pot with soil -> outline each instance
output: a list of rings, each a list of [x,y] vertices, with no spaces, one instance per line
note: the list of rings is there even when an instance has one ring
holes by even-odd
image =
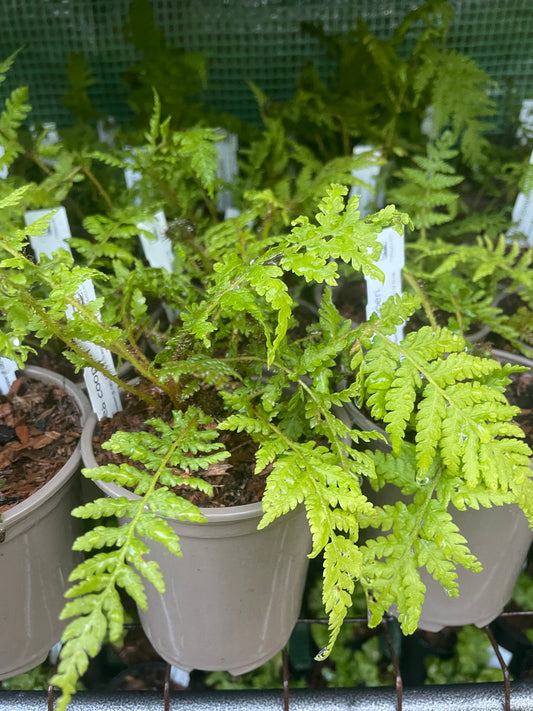
[[[493,505],[472,491],[472,497],[466,493],[462,502],[460,496],[450,504],[451,518],[460,536],[458,543],[465,543],[481,564],[482,569],[474,570],[458,565],[456,582],[458,586],[459,597],[451,597],[443,586],[430,574],[429,569],[435,572],[436,566],[427,565],[418,570],[423,588],[423,603],[416,628],[430,632],[437,632],[446,627],[473,624],[483,628],[500,614],[509,600],[533,539],[533,533],[526,517],[517,503],[506,503],[503,496],[500,505]],[[510,403],[521,408],[522,412],[516,419],[524,431],[526,440],[531,445],[532,422],[530,405],[533,400],[533,361],[518,355],[493,349],[492,356],[503,364],[507,363],[527,367],[528,371],[514,374],[506,392]],[[397,502],[406,507],[412,504],[416,488],[409,485],[403,474],[398,474],[393,485],[381,481],[379,491],[366,491],[374,504],[383,507],[397,506]],[[375,427],[387,440],[386,432],[353,405],[349,405],[344,415],[361,428]],[[379,443],[377,457],[382,459],[390,453],[390,441]],[[372,541],[380,533],[372,528],[362,534]],[[397,615],[396,605],[392,605],[390,611]],[[454,502],[465,510],[453,507]],[[447,545],[443,538],[441,546]],[[428,518],[433,514],[428,510]]]
[[[75,384],[58,374],[35,366],[27,366],[8,395],[0,398],[3,445],[0,454],[0,633],[5,643],[0,650],[0,679],[8,678],[32,668],[45,660],[51,648],[60,640],[65,624],[59,620],[69,575],[80,555],[72,551],[72,544],[79,532],[79,524],[69,513],[80,501],[79,467],[81,459],[79,441],[82,426],[90,411],[88,400]]]
[[[162,545],[152,543],[148,561],[157,563],[165,582],[164,594],[152,586],[146,588],[147,609],[138,608],[141,624],[153,647],[164,660],[181,669],[222,670],[240,674],[258,667],[274,656],[287,642],[299,615],[311,547],[310,534],[304,507],[299,507],[279,518],[263,530],[257,530],[263,515],[261,498],[265,483],[265,475],[250,476],[254,456],[246,439],[240,436],[236,444],[228,443],[229,450],[243,448],[249,462],[228,460],[229,465],[215,465],[203,473],[216,492],[212,498],[198,491],[193,498],[205,520],[201,523],[164,519],[179,538],[181,553],[179,559]],[[92,439],[96,422],[93,416],[87,421],[82,438],[82,453],[86,467],[96,466]],[[128,490],[111,483],[96,481],[99,488],[109,497],[140,498]],[[240,477],[231,472],[240,466],[248,469],[247,477]]]

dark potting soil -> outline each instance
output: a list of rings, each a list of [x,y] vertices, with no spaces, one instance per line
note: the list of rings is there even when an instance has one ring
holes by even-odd
[[[78,443],[81,433],[80,416],[76,405],[66,393],[57,387],[21,376],[16,380],[7,395],[0,395],[0,514],[27,498],[50,480],[68,460]]]
[[[229,458],[200,472],[196,472],[192,475],[205,479],[213,486],[213,497],[185,486],[172,488],[173,492],[200,507],[216,508],[242,505],[259,502],[262,498],[269,468],[258,474],[254,474],[255,454],[257,446],[246,433],[220,432],[219,441],[231,453]],[[115,431],[137,432],[154,430],[146,425],[146,420],[158,417],[169,423],[172,419],[172,405],[170,400],[163,392],[155,392],[152,387],[149,394],[157,400],[157,408],[136,398],[128,392],[123,399],[123,410],[117,413],[111,418],[103,418],[96,427],[93,439],[95,457],[99,465],[110,463],[118,464],[128,461],[126,457],[101,448],[101,444],[107,441]],[[203,395],[203,400],[211,402],[193,403],[202,406],[211,405],[211,412],[222,404],[216,402],[217,396],[212,391],[206,390]],[[180,471],[173,471],[179,475]]]
[[[512,381],[505,391],[508,399],[511,404],[521,408],[521,413],[515,419],[525,433],[525,440],[529,446],[533,449],[533,373],[530,371],[519,373],[512,374]]]

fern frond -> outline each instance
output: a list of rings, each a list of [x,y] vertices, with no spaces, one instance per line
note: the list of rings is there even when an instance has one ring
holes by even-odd
[[[63,636],[63,645],[58,669],[51,682],[62,690],[57,709],[65,709],[76,687],[77,681],[87,668],[90,657],[94,657],[107,637],[115,642],[121,634],[124,617],[118,589],[123,588],[142,609],[146,606],[143,578],[155,586],[160,592],[164,592],[164,582],[158,567],[153,561],[145,561],[144,556],[149,550],[145,539],[160,543],[175,555],[181,555],[177,535],[166,520],[159,516],[158,505],[163,509],[164,515],[177,519],[201,521],[206,519],[197,508],[165,489],[155,489],[159,479],[168,466],[180,466],[186,459],[191,465],[198,453],[210,452],[213,460],[218,461],[221,452],[213,451],[213,431],[201,429],[206,417],[196,409],[192,408],[185,413],[175,412],[172,426],[160,420],[151,421],[158,435],[144,432],[130,434],[125,438],[117,432],[109,446],[114,450],[126,454],[153,472],[151,484],[142,497],[132,501],[123,497],[119,500],[102,499],[78,508],[73,514],[83,517],[122,515],[128,520],[116,526],[100,526],[80,537],[74,544],[75,549],[90,551],[106,546],[114,546],[114,550],[96,554],[82,562],[71,574],[70,581],[78,581],[66,594],[70,600],[62,613],[62,618],[75,617],[67,626]],[[129,465],[127,469],[112,467],[107,473],[109,480],[117,472],[121,481],[125,475],[133,485],[135,468]],[[141,469],[138,480],[141,487],[147,475]],[[92,476],[102,476],[101,467]]]

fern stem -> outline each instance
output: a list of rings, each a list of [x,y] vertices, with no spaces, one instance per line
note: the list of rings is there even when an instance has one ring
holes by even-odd
[[[438,327],[431,304],[427,295],[421,287],[418,281],[410,271],[406,269],[403,270],[403,275],[420,299],[428,320],[434,331],[436,331]]]
[[[109,211],[113,211],[113,204],[110,197],[108,193],[93,173],[93,172],[84,166],[80,166],[82,172],[90,181],[94,185],[98,192],[101,196],[108,207]]]
[[[456,319],[461,333],[464,334],[464,321],[462,315],[461,308],[457,301],[456,297],[451,293],[450,298],[454,308],[455,314]]]

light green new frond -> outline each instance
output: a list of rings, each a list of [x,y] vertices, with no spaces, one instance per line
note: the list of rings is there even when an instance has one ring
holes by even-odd
[[[127,526],[112,527],[102,526],[98,526],[77,538],[73,546],[73,550],[88,551],[104,547],[117,546],[121,546],[125,542],[128,530]]]
[[[109,498],[103,498],[97,499],[82,506],[76,507],[72,512],[73,516],[84,519],[94,518],[95,519],[114,516],[120,517],[127,516],[133,516],[137,509],[138,504],[124,496],[113,499]],[[90,478],[98,479],[101,472],[100,468],[82,469],[83,476]]]
[[[516,501],[527,518],[530,526],[533,530],[533,481],[525,475],[523,482],[516,486],[513,481],[511,485]],[[529,477],[531,477],[531,471],[530,469]]]
[[[338,635],[347,612],[351,606],[355,580],[360,574],[362,566],[362,555],[358,546],[349,538],[342,536],[334,536],[327,544],[324,550],[323,601],[326,612],[329,617],[328,628],[330,633],[327,647],[321,650],[316,658],[320,660],[327,658]]]
[[[362,548],[363,562],[361,581],[367,592],[367,602],[370,615],[369,626],[373,627],[379,624],[392,605],[396,602],[398,617],[404,634],[411,634],[416,629],[426,589],[420,578],[415,559],[411,552],[410,537],[407,543],[391,535],[387,537],[382,536],[367,541]]]
[[[387,429],[394,451],[399,451],[404,438],[405,429],[412,413],[418,390],[421,385],[421,379],[420,374],[407,359],[403,359],[395,370],[395,376],[390,388],[385,392],[384,405],[387,414],[383,417],[383,421],[388,424]]]
[[[196,522],[205,522],[206,518],[204,514],[199,511],[199,509],[186,499],[178,496],[167,488],[163,487],[154,491],[150,497],[148,504],[150,511],[156,512],[161,516],[176,520]],[[201,479],[194,479],[190,477],[183,478],[181,476],[175,484],[185,485],[198,488],[208,495],[212,495],[213,491],[212,486],[208,483]],[[165,478],[161,475],[161,482]],[[158,527],[156,523],[154,530]],[[149,531],[146,535],[150,537]]]
[[[263,497],[263,517],[259,525],[260,530],[277,518],[293,509],[312,493],[310,486],[309,478],[305,476],[306,472],[306,462],[298,452],[289,451],[283,456],[279,456],[273,464],[273,468],[267,480],[266,488]]]
[[[14,206],[19,205],[22,201],[26,193],[30,187],[29,185],[25,185],[13,190],[7,194],[4,198],[0,199],[0,210],[5,208]],[[23,239],[24,236],[22,231],[16,231],[20,234],[20,239]]]
[[[137,534],[151,540],[161,544],[170,552],[177,556],[181,556],[181,551],[177,534],[175,532],[168,522],[153,514],[145,513],[138,519],[137,530]],[[181,517],[181,512],[175,517],[180,519],[202,521],[206,520],[205,516],[199,515],[195,506],[196,512],[196,516],[193,518],[186,516]],[[138,568],[136,560],[141,555],[131,559]],[[190,504],[191,509],[193,504]]]
[[[442,424],[446,407],[446,403],[442,392],[430,383],[425,387],[424,398],[420,403],[416,417],[417,422],[416,449],[418,475],[422,480],[426,477],[434,462],[442,432]]]
[[[5,59],[0,62],[0,85],[5,81],[6,76],[14,62],[15,59],[20,50],[20,49],[14,52],[9,56]]]
[[[214,197],[214,185],[219,159],[216,144],[220,137],[211,129],[200,127],[193,127],[188,130],[174,136],[174,140],[177,146],[181,149],[184,158],[190,159],[190,163],[196,177],[211,197]]]
[[[428,558],[424,560],[419,559],[420,564],[426,565],[429,572],[433,574],[432,561],[437,560],[440,554],[455,565],[459,565],[474,572],[479,572],[482,568],[481,564],[468,548],[466,540],[459,530],[458,526],[454,523],[450,514],[439,502],[433,499],[429,504],[424,518],[419,540],[426,541],[429,545],[425,547],[424,554]],[[435,576],[446,587],[443,579]]]
[[[276,334],[269,353],[268,363],[271,365],[277,348],[285,336],[292,313],[293,301],[286,286],[281,278],[282,274],[282,270],[278,267],[274,265],[257,263],[253,265],[248,274],[248,280],[251,286],[259,295],[264,297],[268,304],[275,310],[277,317]]]
[[[267,466],[275,461],[286,449],[286,442],[281,438],[273,437],[267,441],[263,441],[256,452],[255,457],[256,462],[255,471],[259,473],[263,471]]]
[[[379,490],[387,483],[396,485],[403,494],[409,495],[414,493],[418,490],[419,485],[416,479],[417,469],[416,453],[415,446],[409,442],[404,442],[399,453],[397,454],[390,452],[388,447],[386,451],[378,450],[372,452],[371,456],[375,466],[376,478],[375,485]]]
[[[351,265],[356,270],[361,270],[365,275],[382,280],[384,276],[375,263],[381,251],[381,244],[378,240],[379,233],[386,227],[392,226],[397,229],[410,222],[407,215],[398,211],[391,205],[361,221],[358,206],[358,196],[351,198],[345,206],[344,199],[348,189],[344,186],[332,185],[319,205],[319,212],[315,215],[316,225],[303,216],[294,221],[292,231],[293,245],[285,250],[281,263],[284,268],[304,277],[308,281],[324,282],[334,286],[338,275],[336,265],[332,258]]]

